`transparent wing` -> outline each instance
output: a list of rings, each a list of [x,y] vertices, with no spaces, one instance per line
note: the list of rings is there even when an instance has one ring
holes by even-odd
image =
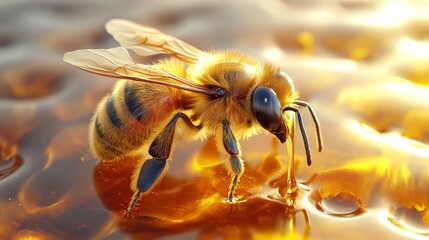
[[[121,19],[114,19],[106,22],[106,30],[124,47],[131,49],[140,55],[145,56],[166,53],[183,61],[190,63],[196,62],[202,56],[206,54],[204,52],[180,40],[159,31],[159,30],[137,24],[133,22]]]
[[[122,47],[107,49],[92,49],[78,50],[65,53],[63,60],[83,70],[97,74],[114,78],[124,79],[143,82],[158,84],[181,89],[188,91],[200,93],[208,95],[217,95],[218,93],[213,90],[205,88],[203,85],[199,85],[148,65],[140,64],[135,63],[126,49]]]

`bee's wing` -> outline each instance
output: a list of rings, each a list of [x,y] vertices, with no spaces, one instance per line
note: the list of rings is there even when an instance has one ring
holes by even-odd
[[[63,60],[83,70],[101,75],[116,78],[119,76],[115,72],[119,66],[124,66],[129,64],[133,64],[133,60],[127,51],[121,47],[116,48],[108,49],[90,49],[78,50],[70,52],[65,53]]]
[[[97,74],[110,77],[158,84],[181,89],[188,91],[200,93],[208,95],[218,95],[215,91],[204,87],[203,85],[196,84],[158,69],[152,66],[135,63],[126,49],[122,47],[107,49],[92,49],[78,50],[65,53],[63,60],[83,70]]]
[[[204,52],[180,40],[159,31],[159,30],[137,24],[133,22],[121,19],[114,19],[106,22],[106,30],[124,47],[131,49],[141,56],[147,56],[156,54],[167,53],[176,58],[189,63],[193,63],[197,62],[199,58],[205,54]]]

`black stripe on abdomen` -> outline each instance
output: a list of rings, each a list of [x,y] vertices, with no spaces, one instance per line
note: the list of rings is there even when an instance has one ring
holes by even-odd
[[[141,105],[139,101],[138,93],[138,89],[134,87],[133,88],[133,83],[127,82],[125,86],[125,90],[124,95],[125,103],[129,112],[139,121],[140,121],[145,117],[146,113],[144,106]]]
[[[98,120],[98,117],[97,117],[94,124],[95,124],[95,130],[98,138],[100,142],[104,147],[108,149],[112,152],[118,156],[122,154],[122,151],[118,149],[111,143],[107,140],[102,130],[102,128]]]
[[[114,103],[114,98],[113,94],[111,94],[106,102],[106,107],[108,115],[108,116],[112,124],[118,128],[120,128],[124,127],[124,124],[118,116]]]

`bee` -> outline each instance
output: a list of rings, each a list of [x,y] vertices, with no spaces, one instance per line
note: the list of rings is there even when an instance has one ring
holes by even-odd
[[[103,161],[117,161],[129,157],[138,157],[145,160],[138,164],[131,178],[131,187],[134,192],[124,216],[129,216],[142,195],[150,191],[165,173],[174,145],[179,139],[193,141],[214,136],[218,149],[225,152],[229,157],[226,167],[231,178],[231,183],[228,190],[227,201],[232,203],[236,201],[234,194],[237,184],[244,171],[243,159],[239,139],[250,137],[262,131],[269,131],[283,144],[291,130],[287,128],[284,112],[293,111],[297,117],[306,152],[307,164],[311,165],[311,152],[299,107],[307,107],[315,124],[317,136],[318,150],[322,150],[322,141],[320,125],[313,108],[306,102],[298,100],[298,94],[289,76],[273,64],[260,62],[247,55],[234,50],[224,51],[202,51],[180,40],[155,29],[137,24],[126,20],[114,19],[106,23],[106,30],[120,43],[121,47],[106,49],[94,49],[78,50],[65,53],[64,61],[86,71],[107,77],[119,79],[112,92],[100,102],[90,123],[89,138],[91,149],[96,156]],[[137,55],[146,56],[158,54],[168,54],[172,57],[162,59],[151,65],[136,63],[126,49],[132,49]]]

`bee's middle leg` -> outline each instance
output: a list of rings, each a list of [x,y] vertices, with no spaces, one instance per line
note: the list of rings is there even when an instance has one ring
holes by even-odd
[[[170,120],[166,126],[158,135],[151,144],[149,148],[149,154],[153,157],[145,161],[141,168],[137,178],[137,190],[134,195],[125,213],[125,216],[129,217],[131,212],[139,199],[141,194],[146,192],[152,188],[155,183],[159,178],[164,170],[167,162],[167,160],[170,155],[172,147],[175,130],[176,123],[179,118],[182,118],[188,127],[198,130],[201,129],[201,126],[195,126],[187,115],[183,113],[179,112]]]
[[[244,171],[244,166],[240,151],[240,147],[238,142],[235,138],[229,126],[229,122],[227,120],[223,120],[222,125],[223,123],[223,143],[226,150],[230,156],[229,161],[230,165],[229,166],[229,174],[233,177],[229,188],[228,197],[228,202],[235,202],[236,200],[234,193],[239,179]]]

